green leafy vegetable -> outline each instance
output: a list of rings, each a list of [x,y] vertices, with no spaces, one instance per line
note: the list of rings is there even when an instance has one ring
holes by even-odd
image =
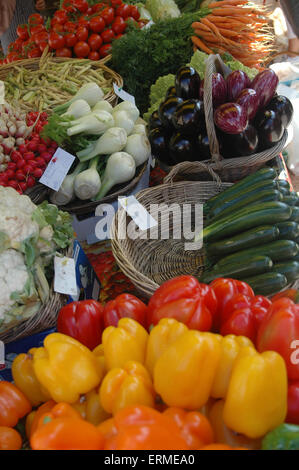
[[[201,51],[197,50],[193,55],[189,64],[191,66],[197,71],[200,76],[201,79],[204,79],[205,69],[205,62],[208,57],[208,55]]]
[[[176,4],[174,0],[147,0],[145,5],[148,10],[151,14],[155,22],[161,20],[169,18],[176,18],[180,16],[180,11]]]
[[[255,68],[250,68],[244,65],[240,62],[235,59],[228,53],[225,53],[221,55],[222,60],[226,63],[227,66],[231,68],[232,71],[240,70],[246,73],[251,80],[260,72]]]
[[[34,219],[40,226],[42,228],[48,225],[51,225],[54,231],[53,237],[52,238],[58,248],[63,249],[69,246],[70,242],[73,238],[72,219],[70,215],[66,212],[59,210],[57,206],[50,204],[46,201],[42,202],[32,214],[33,221]]]
[[[158,78],[156,82],[151,86],[150,91],[150,100],[151,106],[143,116],[143,118],[147,121],[152,113],[157,110],[160,104],[165,98],[166,93],[169,87],[174,86],[175,81],[175,77],[173,74],[169,74]]]

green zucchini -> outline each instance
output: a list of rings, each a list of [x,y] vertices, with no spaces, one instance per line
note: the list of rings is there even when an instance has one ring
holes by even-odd
[[[285,262],[275,263],[272,269],[272,271],[278,272],[286,276],[288,283],[294,282],[295,280],[299,278],[299,262],[297,261],[287,261],[289,262]]]
[[[293,206],[292,208],[291,206],[292,212],[289,220],[291,221],[298,222],[299,224],[299,207]]]
[[[282,194],[284,196],[289,196],[290,194],[290,190],[286,188],[279,185],[278,184],[279,190]]]
[[[273,262],[269,257],[265,256],[253,256],[250,260],[244,264],[238,263],[234,264],[226,265],[218,269],[212,269],[205,272],[201,278],[200,282],[208,283],[212,282],[215,278],[225,277],[239,279],[257,274],[264,273],[270,271],[273,266]]]
[[[235,253],[227,256],[219,260],[216,264],[217,268],[224,265],[229,264],[237,263],[238,262],[243,264],[249,261],[252,257],[257,255],[268,256],[274,261],[284,261],[297,255],[299,251],[299,245],[295,242],[291,240],[277,240],[270,243],[251,248],[241,251]]]
[[[256,295],[270,295],[280,291],[286,287],[288,283],[286,276],[280,273],[274,272],[270,272],[262,274],[256,276],[245,279],[242,280],[250,285]]]
[[[291,195],[285,196],[283,198],[283,202],[291,206],[295,206],[298,201],[298,197],[296,193],[293,192],[289,194]]]
[[[288,205],[278,201],[272,201],[259,204],[253,204],[247,208],[243,208],[222,219],[211,224],[206,227],[195,237],[195,241],[199,241],[202,236],[203,240],[212,241],[216,241],[252,228],[265,224],[273,224],[287,220],[291,217],[292,210]]]
[[[260,226],[241,233],[229,238],[209,244],[207,244],[207,249],[209,254],[213,256],[220,257],[242,250],[246,249],[273,241],[279,238],[280,232],[277,226],[269,226]]]
[[[254,204],[272,201],[282,201],[283,197],[281,192],[277,190],[274,189],[270,190],[266,190],[258,191],[254,193],[250,193],[250,196],[238,201],[236,200],[235,204],[233,204],[222,211],[218,212],[218,214],[210,219],[209,217],[209,223],[214,221],[219,220],[227,216],[232,214],[232,211],[236,211],[244,207],[250,206]]]
[[[204,207],[211,209],[214,205],[222,202],[227,199],[231,196],[235,194],[236,195],[242,190],[249,187],[258,182],[271,179],[273,180],[276,176],[276,172],[273,168],[269,167],[265,167],[250,175],[244,178],[230,187],[224,191],[216,195],[211,198],[205,203]]]
[[[283,187],[290,190],[290,186],[289,182],[285,179],[277,179],[278,185],[281,187]]]
[[[297,238],[299,237],[299,224],[293,221],[287,221],[276,224],[276,226],[279,230],[279,239],[292,240],[293,240],[297,242]]]

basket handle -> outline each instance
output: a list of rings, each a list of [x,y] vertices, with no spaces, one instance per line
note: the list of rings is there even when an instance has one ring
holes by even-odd
[[[212,177],[215,182],[220,185],[221,183],[221,179],[210,166],[202,162],[197,161],[193,162],[189,162],[185,161],[187,162],[182,162],[174,166],[174,167],[164,179],[162,183],[173,183],[177,175],[187,173],[193,174],[197,174],[198,172],[203,171],[209,173]]]

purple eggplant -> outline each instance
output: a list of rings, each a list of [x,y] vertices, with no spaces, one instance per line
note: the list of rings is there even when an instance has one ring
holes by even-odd
[[[173,165],[173,161],[170,156],[168,147],[169,143],[169,138],[161,128],[155,128],[150,131],[148,136],[151,146],[152,155],[168,165]]]
[[[291,123],[294,111],[293,106],[291,102],[287,97],[279,95],[272,98],[272,99],[269,103],[266,108],[268,110],[272,110],[278,115],[281,120],[282,124],[286,129],[290,123]]]
[[[239,157],[250,155],[256,153],[258,146],[258,142],[259,142],[257,130],[249,123],[245,130],[239,134],[233,135],[222,133],[217,133],[218,139],[221,144],[221,151],[222,155],[226,158]]]
[[[160,104],[158,111],[158,115],[164,127],[169,130],[173,129],[172,123],[172,119],[173,115],[176,110],[177,106],[182,103],[183,103],[183,99],[174,96],[170,96],[164,101]]]
[[[259,105],[260,109],[265,107],[270,101],[273,97],[279,82],[277,75],[274,71],[270,69],[266,69],[257,75],[252,82],[251,87],[253,89],[256,91],[259,98]]]
[[[182,133],[178,132],[172,136],[169,143],[169,148],[170,154],[175,163],[179,163],[185,161],[193,161],[197,159],[197,153],[196,142],[192,137],[184,135]]]
[[[199,98],[202,102],[203,101],[204,93],[204,80],[201,80],[199,90]]]
[[[212,76],[212,93],[213,107],[216,108],[227,101],[227,87],[226,82],[222,75],[219,73],[213,73]],[[203,101],[204,89],[204,80],[202,80],[200,85],[199,92],[199,99]]]
[[[193,67],[183,66],[178,71],[175,78],[175,85],[176,95],[181,98],[185,100],[190,99],[198,99],[199,97],[200,77]]]
[[[163,126],[158,114],[158,111],[154,111],[151,115],[149,119],[148,125],[150,130],[157,128],[162,128]]]
[[[257,128],[259,137],[259,144],[260,150],[270,148],[280,141],[282,137],[284,132],[284,128],[281,121],[280,117],[274,111],[270,110],[263,110],[256,116],[255,123],[255,127]]]
[[[182,104],[178,105],[172,119],[172,123],[175,128],[176,129],[184,134],[193,134],[199,132],[203,127],[205,120],[203,101],[192,99],[183,102]]]
[[[211,156],[208,137],[206,133],[202,133],[198,134],[196,143],[197,149],[197,160],[207,160],[211,158]]]
[[[247,114],[246,110],[243,107],[236,103],[225,103],[216,109],[214,116],[214,121],[217,127],[224,132],[228,134],[238,134],[242,132],[246,129],[248,123]]]
[[[249,120],[252,120],[255,116],[258,110],[259,105],[259,101],[258,96],[255,90],[248,88],[244,88],[241,92],[237,98],[236,103],[243,107],[247,112],[247,116]]]
[[[228,76],[226,80],[227,88],[227,97],[228,101],[235,101],[237,97],[238,97],[242,90],[249,87],[251,82],[249,78],[245,72],[239,70],[233,72]]]
[[[171,86],[173,87],[169,87],[166,93],[165,99],[171,96],[176,96],[176,91],[175,86]]]

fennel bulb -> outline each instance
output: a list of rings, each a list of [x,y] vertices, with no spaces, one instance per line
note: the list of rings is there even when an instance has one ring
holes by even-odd
[[[114,123],[116,127],[124,128],[128,136],[132,131],[134,127],[134,122],[130,117],[127,112],[128,111],[121,111],[121,110],[114,113],[113,112]]]
[[[114,126],[114,120],[111,114],[106,111],[95,111],[79,119],[72,121],[71,126],[67,130],[67,135],[72,136],[80,133],[84,133],[94,135],[99,135],[105,132],[109,128]]]
[[[78,99],[78,100],[72,103],[69,107],[66,113],[63,114],[62,117],[67,116],[74,117],[72,118],[76,119],[80,118],[90,113],[91,109],[89,105],[86,101],[82,99]]]
[[[132,131],[131,135],[136,134],[142,134],[147,135],[146,128],[147,127],[143,124],[135,124],[135,125]]]
[[[96,156],[90,163],[88,169],[80,173],[75,177],[74,184],[74,190],[77,197],[82,200],[87,200],[92,198],[96,196],[99,191],[101,187],[101,179],[99,174],[97,170],[98,161],[100,156]]]
[[[136,169],[136,165],[133,157],[125,152],[118,152],[111,155],[108,159],[104,175],[103,177],[101,189],[94,199],[95,200],[99,200],[105,196],[110,190],[113,186],[130,181],[134,177]]]
[[[66,176],[60,188],[57,192],[53,191],[50,196],[50,201],[54,204],[58,206],[67,204],[73,200],[75,196],[74,189],[74,182],[77,175],[85,169],[85,163],[80,162],[72,173]]]
[[[84,100],[88,103],[91,108],[99,101],[103,98],[104,94],[101,88],[95,83],[91,82],[86,84],[82,86],[74,96],[67,102],[61,105],[57,106],[54,110],[54,112],[60,114],[67,110],[70,105],[74,102],[80,99]]]
[[[92,111],[97,111],[102,110],[106,111],[110,113],[112,113],[113,109],[112,105],[107,101],[105,100],[101,100],[93,107]]]
[[[125,147],[127,140],[127,136],[126,132],[123,128],[115,127],[110,127],[95,143],[91,144],[85,149],[77,153],[77,157],[82,161],[86,161],[98,155],[109,155],[113,153],[121,151]]]
[[[150,158],[151,152],[151,148],[149,140],[145,134],[133,134],[128,137],[126,145],[124,151],[131,155],[134,158],[136,166],[138,166],[142,164]]]
[[[134,104],[129,101],[124,101],[119,104],[113,109],[113,114],[118,112],[121,111],[126,111],[129,116],[134,122],[135,123],[138,118],[140,114],[138,109]]]

